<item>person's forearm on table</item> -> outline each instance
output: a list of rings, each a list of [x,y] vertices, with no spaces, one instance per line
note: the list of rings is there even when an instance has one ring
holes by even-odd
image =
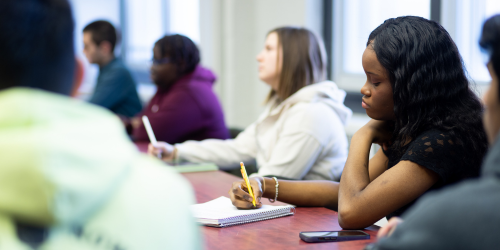
[[[352,139],[349,154],[342,176],[339,192],[339,223],[347,221],[351,221],[352,217],[355,216],[355,211],[362,206],[365,206],[364,202],[363,191],[370,183],[369,168],[369,153],[372,142],[372,139],[369,135],[361,133],[356,133]]]
[[[278,200],[280,201],[298,206],[315,207],[327,207],[337,210],[338,190],[339,183],[331,181],[296,181],[278,180],[279,184],[278,193]],[[265,189],[263,195],[266,198],[274,199],[276,194],[275,181],[273,178],[263,178],[265,182]]]

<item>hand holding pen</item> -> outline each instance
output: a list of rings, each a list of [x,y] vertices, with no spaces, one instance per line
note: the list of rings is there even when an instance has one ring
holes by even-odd
[[[174,159],[175,155],[175,150],[176,150],[174,146],[165,142],[159,142],[157,141],[152,129],[151,125],[147,116],[142,116],[142,120],[149,138],[151,143],[148,146],[148,154],[156,157],[165,161],[171,161]]]
[[[165,142],[157,142],[156,146],[151,143],[148,146],[148,155],[150,155],[158,158],[164,161],[172,161],[174,160],[175,152],[176,148],[172,145]]]
[[[262,207],[262,203],[260,201],[264,191],[263,188],[263,177],[257,177],[249,179],[247,176],[248,184],[246,180],[238,181],[233,183],[231,190],[229,190],[229,195],[233,205],[241,209],[253,209]],[[252,191],[252,195],[250,195],[250,190],[247,188],[250,187]],[[245,176],[243,172],[242,170],[242,175]]]

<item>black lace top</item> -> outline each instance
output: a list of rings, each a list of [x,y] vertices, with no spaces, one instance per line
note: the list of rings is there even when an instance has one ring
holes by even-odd
[[[480,162],[471,161],[470,155],[474,150],[469,148],[458,140],[450,136],[449,133],[440,131],[435,129],[431,129],[421,134],[414,140],[408,144],[404,154],[400,157],[390,149],[384,152],[388,159],[388,170],[403,160],[407,160],[420,165],[437,173],[439,177],[438,182],[430,188],[427,192],[438,189],[442,187],[462,180],[467,178],[478,177],[480,172]],[[408,204],[398,209],[387,216],[388,219],[393,216],[399,216],[411,206],[415,203],[416,199]]]

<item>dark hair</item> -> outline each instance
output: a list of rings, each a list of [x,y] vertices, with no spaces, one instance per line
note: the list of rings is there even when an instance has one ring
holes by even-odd
[[[387,70],[393,91],[394,111],[396,117],[392,148],[400,154],[404,153],[405,144],[410,140],[417,137],[420,133],[433,128],[446,131],[461,144],[466,144],[474,149],[471,156],[474,164],[480,164],[487,147],[486,135],[483,128],[481,115],[483,108],[476,94],[471,90],[462,59],[455,44],[446,30],[438,23],[419,17],[406,16],[388,19],[371,33],[366,46],[372,46],[381,65]]]
[[[117,43],[117,32],[115,28],[110,22],[103,20],[99,20],[91,23],[86,26],[83,30],[83,32],[90,32],[93,41],[96,45],[100,45],[103,41],[108,41],[111,45],[111,52],[113,52],[115,47]]]
[[[326,54],[323,42],[312,32],[305,28],[293,27],[281,27],[270,31],[268,35],[272,33],[276,33],[278,37],[278,48],[281,48],[283,54],[281,72],[278,85],[278,91],[271,90],[268,97],[268,100],[276,94],[280,100],[284,100],[305,86],[322,81],[326,80]]]
[[[192,40],[185,36],[177,34],[172,35],[167,35],[158,40],[155,44],[159,49],[162,57],[169,57],[171,61],[177,65],[182,65],[179,69],[179,74],[182,75],[190,73],[196,68],[200,61],[200,56],[199,51],[197,47]]]
[[[72,88],[75,63],[73,37],[73,20],[69,3],[65,0],[1,0],[0,5],[0,90],[16,86],[32,87],[63,94],[69,94]]]
[[[500,76],[500,15],[495,15],[485,21],[479,43],[480,47],[487,53],[488,53],[489,59],[497,76]],[[498,95],[500,99],[500,87],[499,89]]]

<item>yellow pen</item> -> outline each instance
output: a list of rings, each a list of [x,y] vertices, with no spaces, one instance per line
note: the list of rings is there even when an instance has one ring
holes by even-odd
[[[244,162],[240,162],[241,170],[242,175],[244,180],[245,180],[246,185],[250,195],[251,195],[252,199],[253,199],[252,202],[255,208],[256,206],[256,202],[255,197],[252,190],[247,174],[245,167],[243,163]]]

